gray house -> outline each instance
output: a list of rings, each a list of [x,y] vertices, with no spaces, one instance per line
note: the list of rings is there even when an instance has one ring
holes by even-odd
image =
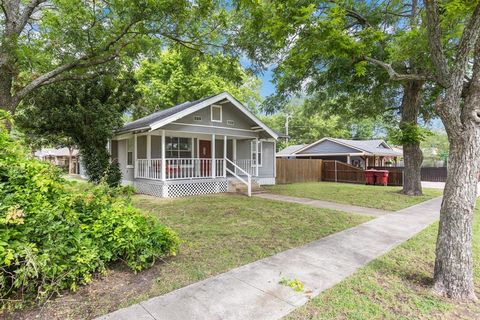
[[[123,177],[122,183],[134,186],[137,192],[161,197],[171,197],[226,192],[230,184],[243,184],[250,196],[252,185],[260,185],[275,184],[275,151],[278,134],[268,127],[239,102],[228,93],[220,94],[191,102],[187,102],[152,114],[124,125],[111,140],[110,147],[112,159],[118,161]]]
[[[332,138],[324,138],[310,144],[289,146],[278,152],[276,156],[280,158],[287,158],[292,159],[299,158],[332,160],[336,160],[367,169],[370,166],[383,166],[397,163],[398,158],[403,156],[402,150],[392,148],[383,140],[352,140]]]

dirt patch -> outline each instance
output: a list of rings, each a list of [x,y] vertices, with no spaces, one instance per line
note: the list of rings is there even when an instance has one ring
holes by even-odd
[[[123,306],[128,302],[138,298],[147,297],[152,286],[155,285],[155,279],[160,275],[162,266],[165,262],[159,261],[150,269],[135,274],[123,264],[116,264],[109,269],[106,274],[102,276],[98,276],[88,285],[80,287],[75,293],[68,292],[49,301],[41,306],[30,308],[10,314],[6,314],[0,315],[1,319],[11,319],[15,320],[26,319],[90,319],[115,310]]]

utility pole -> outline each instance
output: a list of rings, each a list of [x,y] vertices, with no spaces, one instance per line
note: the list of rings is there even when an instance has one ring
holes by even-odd
[[[286,113],[285,116],[286,120],[285,118],[285,126],[286,142],[286,146],[290,145],[289,144],[289,119],[291,118],[291,114],[290,113]]]

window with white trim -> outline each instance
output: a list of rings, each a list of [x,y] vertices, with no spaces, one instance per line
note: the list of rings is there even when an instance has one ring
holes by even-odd
[[[214,122],[222,122],[222,106],[220,105],[211,105],[211,121]]]
[[[175,137],[165,137],[166,149],[166,158],[191,158],[192,152],[191,139],[187,138]]]
[[[132,138],[127,139],[127,167],[133,167],[133,163],[134,145],[134,137],[130,137]]]
[[[256,166],[256,162],[258,158],[258,166],[261,167],[263,162],[262,155],[263,144],[262,141],[258,141],[257,148],[255,146],[255,140],[251,141],[251,160],[252,166]]]

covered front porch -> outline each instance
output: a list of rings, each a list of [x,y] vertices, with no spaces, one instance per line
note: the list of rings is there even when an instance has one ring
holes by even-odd
[[[262,154],[261,147],[262,142],[257,138],[211,134],[190,134],[161,130],[157,132],[151,132],[144,134],[138,134],[133,137],[133,157],[134,179],[144,179],[164,181],[196,179],[208,179],[225,178],[230,175],[258,177]]]

